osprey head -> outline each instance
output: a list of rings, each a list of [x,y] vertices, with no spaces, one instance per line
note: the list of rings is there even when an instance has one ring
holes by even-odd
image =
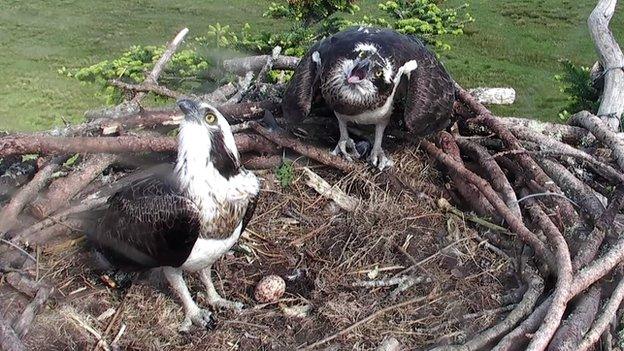
[[[393,88],[394,66],[391,59],[382,56],[378,50],[376,45],[369,43],[356,43],[354,48],[347,56],[337,60],[335,65],[330,70],[330,77],[324,82],[326,90],[331,91],[342,101],[353,106],[368,106],[374,104],[378,101],[384,101],[391,93]]]
[[[202,167],[211,165],[227,178],[238,173],[240,168],[239,156],[229,124],[225,118],[217,109],[210,105],[202,102],[198,103],[188,99],[180,99],[177,104],[185,116],[180,125],[178,152],[178,163],[187,165],[196,163]]]

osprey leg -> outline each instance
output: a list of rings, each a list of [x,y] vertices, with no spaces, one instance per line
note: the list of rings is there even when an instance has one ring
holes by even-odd
[[[208,302],[211,306],[224,308],[236,310],[240,310],[244,307],[242,303],[228,300],[220,296],[216,290],[212,281],[211,274],[211,266],[208,267],[200,271],[200,278],[202,282],[205,286],[207,295]]]
[[[393,167],[394,163],[391,158],[386,156],[382,148],[383,134],[388,122],[384,121],[375,125],[375,137],[374,144],[369,157],[369,161],[372,165],[377,167],[379,170],[383,171],[387,167]]]
[[[347,127],[347,122],[341,118],[337,116],[338,124],[339,124],[340,138],[338,143],[332,153],[335,155],[341,154],[349,161],[353,161],[353,157],[358,158],[360,157],[360,155],[356,148],[353,140],[349,137]],[[353,150],[350,152],[347,150],[349,149]]]
[[[181,300],[185,311],[185,318],[179,328],[179,332],[189,332],[190,328],[192,324],[205,328],[209,328],[212,323],[211,312],[207,310],[199,308],[192,298],[187,286],[184,280],[181,269],[172,267],[163,267],[163,272],[172,289]]]

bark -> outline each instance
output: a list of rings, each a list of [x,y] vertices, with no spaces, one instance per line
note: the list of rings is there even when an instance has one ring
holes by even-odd
[[[45,286],[40,288],[35,297],[26,307],[22,313],[19,317],[13,324],[14,329],[17,335],[22,338],[28,333],[29,329],[37,314],[41,309],[53,292],[53,288]]]
[[[608,328],[610,323],[616,315],[616,313],[624,298],[624,279],[620,278],[621,279],[616,288],[611,295],[608,303],[604,308],[602,313],[589,331],[584,337],[577,349],[579,351],[585,351],[590,349],[590,347],[598,342],[600,337]]]

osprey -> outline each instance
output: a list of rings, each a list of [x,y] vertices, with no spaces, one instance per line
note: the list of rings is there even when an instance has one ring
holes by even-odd
[[[177,161],[165,174],[155,174],[131,183],[111,196],[95,231],[87,236],[96,249],[113,266],[118,268],[141,269],[162,267],[163,272],[172,289],[182,302],[186,316],[180,327],[180,331],[188,331],[192,324],[207,328],[211,321],[211,313],[199,307],[192,298],[183,277],[183,271],[198,273],[206,289],[208,302],[214,307],[241,309],[243,304],[224,299],[216,291],[211,278],[211,265],[234,245],[253,214],[259,186],[256,176],[242,167],[230,127],[224,117],[213,107],[188,100],[182,100],[177,103],[186,116],[180,125]]]
[[[285,93],[282,105],[285,117],[293,123],[306,117],[315,98],[319,95],[334,112],[338,120],[340,139],[332,153],[342,155],[351,162],[352,157],[360,157],[353,141],[348,134],[346,123],[375,124],[375,138],[369,159],[370,163],[381,170],[393,164],[381,148],[384,130],[390,121],[395,101],[405,100],[403,118],[406,128],[417,135],[423,136],[442,129],[449,125],[455,94],[454,83],[442,65],[420,40],[414,37],[400,34],[392,30],[364,27],[343,30],[314,44],[299,63]]]

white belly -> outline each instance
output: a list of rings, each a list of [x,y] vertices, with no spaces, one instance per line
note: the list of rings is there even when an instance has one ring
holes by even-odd
[[[242,224],[241,222],[230,237],[223,239],[203,239],[199,238],[196,242],[189,256],[181,267],[183,270],[193,272],[201,270],[211,265],[215,262],[233,246],[237,241],[240,235]]]
[[[353,122],[359,124],[377,124],[383,121],[387,121],[390,117],[392,113],[393,107],[393,94],[387,100],[385,104],[378,108],[371,110],[369,110],[357,115],[346,115],[335,112],[337,117],[345,122]]]

